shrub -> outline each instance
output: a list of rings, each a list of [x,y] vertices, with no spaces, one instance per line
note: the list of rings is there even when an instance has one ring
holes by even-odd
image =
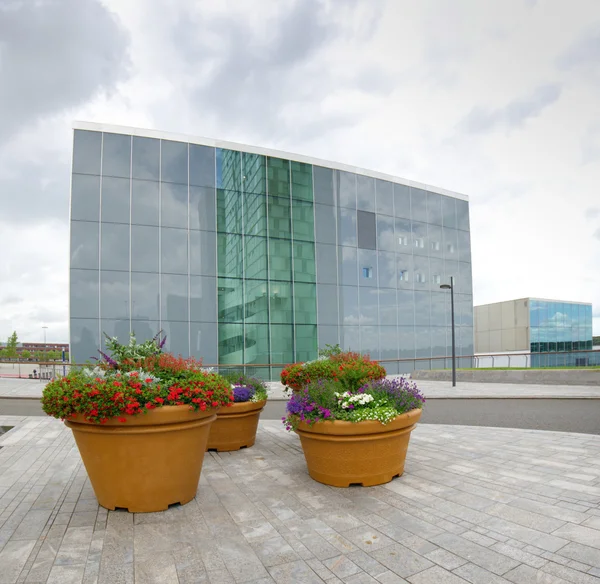
[[[67,419],[80,414],[88,422],[105,423],[110,418],[116,417],[123,423],[127,421],[126,416],[140,414],[165,405],[188,405],[191,410],[204,410],[230,404],[233,398],[230,386],[223,378],[215,374],[200,372],[192,372],[178,383],[163,382],[161,378],[135,371],[123,373],[119,372],[104,377],[94,376],[88,370],[72,371],[65,377],[52,381],[43,390],[42,407],[46,414],[61,419]]]
[[[201,369],[202,361],[191,358],[187,359],[162,352],[164,339],[159,342],[159,335],[139,345],[132,333],[128,345],[121,345],[116,338],[107,337],[106,345],[111,351],[111,356],[101,352],[102,359],[96,367],[73,370],[65,377],[51,381],[43,391],[42,404],[44,412],[56,418],[65,419],[80,415],[88,422],[105,423],[111,418],[116,417],[122,422],[126,422],[129,415],[136,415],[158,407],[169,405],[188,405],[191,410],[203,410],[230,405],[234,398],[230,383],[217,374]]]
[[[348,351],[342,351],[337,344],[334,348],[327,344],[325,351],[320,351],[320,358],[314,361],[303,363],[296,363],[288,366],[281,372],[281,381],[285,386],[297,391],[314,381],[323,380],[338,381],[345,390],[355,391],[366,382],[384,378],[386,374],[385,369],[375,361],[372,361],[368,355],[361,355],[357,353]]]
[[[318,421],[341,420],[355,422],[367,420],[375,420],[384,424],[388,423],[398,415],[423,406],[425,399],[420,393],[416,385],[400,377],[400,379],[384,379],[371,381],[354,390],[344,390],[344,386],[338,381],[325,380],[313,381],[300,390],[294,392],[287,405],[287,414],[282,420],[287,430],[295,430],[302,421],[311,425]]]

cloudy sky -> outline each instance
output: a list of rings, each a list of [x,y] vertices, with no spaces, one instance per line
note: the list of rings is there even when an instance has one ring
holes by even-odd
[[[475,304],[529,296],[594,302],[594,334],[600,334],[600,11],[595,0],[266,0],[6,0],[0,6],[0,340],[17,329],[21,340],[42,340],[42,325],[48,325],[48,341],[68,340],[68,205],[72,120],[85,120],[166,130],[266,146],[369,168],[464,193],[470,196]]]

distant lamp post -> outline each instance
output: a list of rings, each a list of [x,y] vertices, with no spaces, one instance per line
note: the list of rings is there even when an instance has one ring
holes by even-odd
[[[453,276],[450,276],[450,284],[444,284],[440,285],[440,289],[450,289],[451,293],[451,316],[452,338],[452,386],[455,387],[456,385],[456,360],[455,327],[455,321],[454,298],[454,280]]]
[[[46,331],[48,328],[48,326],[42,326],[44,337],[44,344],[45,346],[46,344]],[[44,350],[46,348],[44,345]]]

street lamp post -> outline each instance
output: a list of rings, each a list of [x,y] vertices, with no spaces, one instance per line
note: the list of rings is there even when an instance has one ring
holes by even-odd
[[[440,285],[440,289],[450,289],[451,293],[451,319],[452,341],[452,386],[455,387],[456,385],[456,365],[455,322],[454,297],[454,280],[453,276],[450,276],[450,284],[444,284]]]
[[[46,331],[48,328],[48,326],[42,326],[44,337],[44,350],[46,349],[45,344],[46,346]]]

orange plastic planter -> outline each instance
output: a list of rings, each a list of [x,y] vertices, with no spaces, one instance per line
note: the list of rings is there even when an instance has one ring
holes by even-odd
[[[347,421],[320,421],[310,426],[302,422],[296,431],[299,435],[310,475],[316,481],[336,487],[347,487],[353,484],[372,486],[390,482],[394,477],[402,475],[411,432],[420,418],[422,409],[414,409],[397,417],[386,425],[376,421],[351,422]]]
[[[255,402],[242,402],[234,403],[230,406],[221,408],[217,414],[217,418],[211,428],[207,446],[207,450],[228,451],[238,450],[244,447],[254,446],[260,414],[266,404],[266,400]]]
[[[128,422],[122,423],[113,418],[103,425],[85,422],[81,415],[64,422],[72,431],[98,501],[103,507],[113,510],[118,507],[127,509],[131,512],[151,512],[164,510],[174,503],[184,504],[195,498],[211,423],[216,419],[216,409],[194,412],[186,406],[164,406],[136,416],[126,416]]]

